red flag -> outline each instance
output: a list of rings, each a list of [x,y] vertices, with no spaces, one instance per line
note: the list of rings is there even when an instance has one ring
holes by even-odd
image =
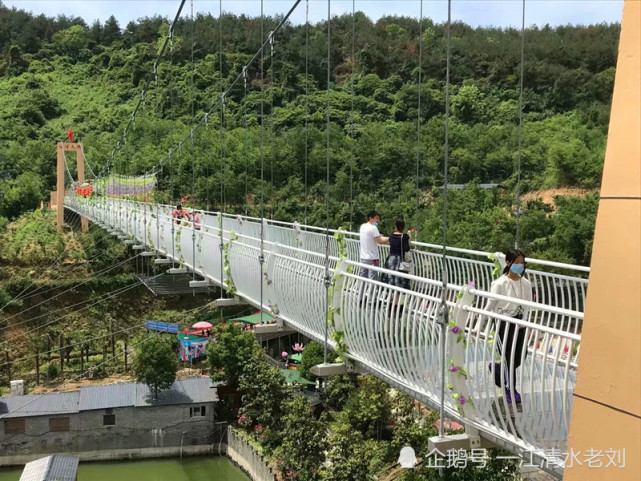
[[[69,127],[67,134],[68,139],[72,142],[74,142],[74,139],[72,129],[73,128]]]

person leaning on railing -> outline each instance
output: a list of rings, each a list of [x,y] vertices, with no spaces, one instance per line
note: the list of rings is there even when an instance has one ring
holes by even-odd
[[[516,389],[516,370],[521,364],[527,353],[525,343],[526,329],[513,323],[496,319],[495,324],[497,348],[504,362],[491,362],[488,367],[493,374],[495,385],[505,390],[505,397],[508,403],[512,403],[512,393],[515,403],[521,403],[521,395]],[[525,256],[523,252],[517,249],[510,249],[505,254],[506,265],[502,275],[491,284],[491,293],[526,301],[532,301],[532,286],[529,280],[525,277]],[[519,303],[505,300],[490,299],[484,310],[519,319],[527,320],[529,308],[523,306]]]
[[[176,220],[174,221],[176,224],[180,224],[182,219],[185,219],[189,221],[191,220],[189,214],[186,210],[182,208],[182,205],[178,204],[176,208],[172,213],[172,217]]]
[[[201,221],[200,217],[198,213],[195,209],[191,208],[191,219],[193,223],[193,226],[195,230],[200,230],[201,228]]]

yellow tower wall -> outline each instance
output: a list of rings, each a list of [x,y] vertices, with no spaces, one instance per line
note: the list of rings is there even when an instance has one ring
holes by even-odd
[[[599,207],[598,211],[577,379],[569,437],[569,449],[582,464],[566,465],[564,480],[574,481],[605,480],[641,481],[641,0],[625,0],[620,43]],[[614,458],[617,466],[606,466]],[[598,468],[598,458],[603,462]]]

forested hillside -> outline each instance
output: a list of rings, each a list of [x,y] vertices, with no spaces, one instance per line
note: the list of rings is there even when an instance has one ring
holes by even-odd
[[[233,81],[260,46],[260,18],[224,16],[221,22],[210,16],[199,16],[194,23],[182,19],[154,80],[152,64],[168,30],[167,20],[153,16],[120,27],[115,20],[87,25],[77,17],[44,18],[0,6],[0,226],[46,200],[55,180],[55,142],[63,139],[69,125],[84,146],[88,161],[98,174],[123,132],[146,81],[151,78],[150,90],[124,145],[115,158],[114,171],[125,174],[143,173],[161,161],[189,131],[193,112],[198,119]],[[331,206],[333,226],[357,226],[366,211],[375,208],[383,212],[383,228],[391,227],[394,216],[402,215],[418,228],[421,240],[441,240],[444,134],[446,45],[444,25],[423,21],[420,121],[420,159],[417,178],[417,133],[419,78],[419,24],[415,18],[386,17],[374,23],[361,13],[333,18],[331,28]],[[517,169],[520,32],[512,29],[476,28],[456,22],[452,30],[452,69],[449,182],[470,186],[450,193],[448,244],[494,251],[514,244]],[[599,188],[615,70],[619,25],[529,28],[525,34],[524,119],[520,193],[562,187]],[[307,57],[305,25],[288,25],[277,35],[272,58],[267,50],[264,65],[264,185],[267,216],[323,225],[325,217],[325,128],[327,24],[310,25]],[[223,132],[218,109],[195,137],[193,155],[190,142],[159,170],[160,198],[167,201],[187,196],[191,205],[258,214],[260,194],[261,82],[258,62],[249,71],[246,92],[241,81],[227,99]],[[530,254],[567,262],[588,263],[599,194],[559,199],[554,205],[532,199],[522,203],[522,244]],[[222,28],[222,66],[218,54],[219,24]],[[273,29],[278,19],[266,19],[265,33]],[[479,183],[499,184],[493,189],[481,189]]]

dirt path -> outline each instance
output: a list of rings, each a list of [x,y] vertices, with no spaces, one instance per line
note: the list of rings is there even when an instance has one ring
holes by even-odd
[[[555,207],[554,197],[559,196],[583,196],[593,192],[597,189],[564,188],[558,188],[554,189],[542,190],[529,192],[521,196],[522,200],[527,201],[529,200],[542,199],[542,201]]]
[[[99,379],[84,379],[80,381],[71,381],[58,385],[43,385],[37,386],[28,394],[41,394],[76,391],[83,387],[103,385],[119,383],[126,383],[135,382],[135,378],[131,375],[118,374]],[[202,376],[201,369],[196,369],[186,368],[178,371],[176,377],[179,380],[191,377]]]

